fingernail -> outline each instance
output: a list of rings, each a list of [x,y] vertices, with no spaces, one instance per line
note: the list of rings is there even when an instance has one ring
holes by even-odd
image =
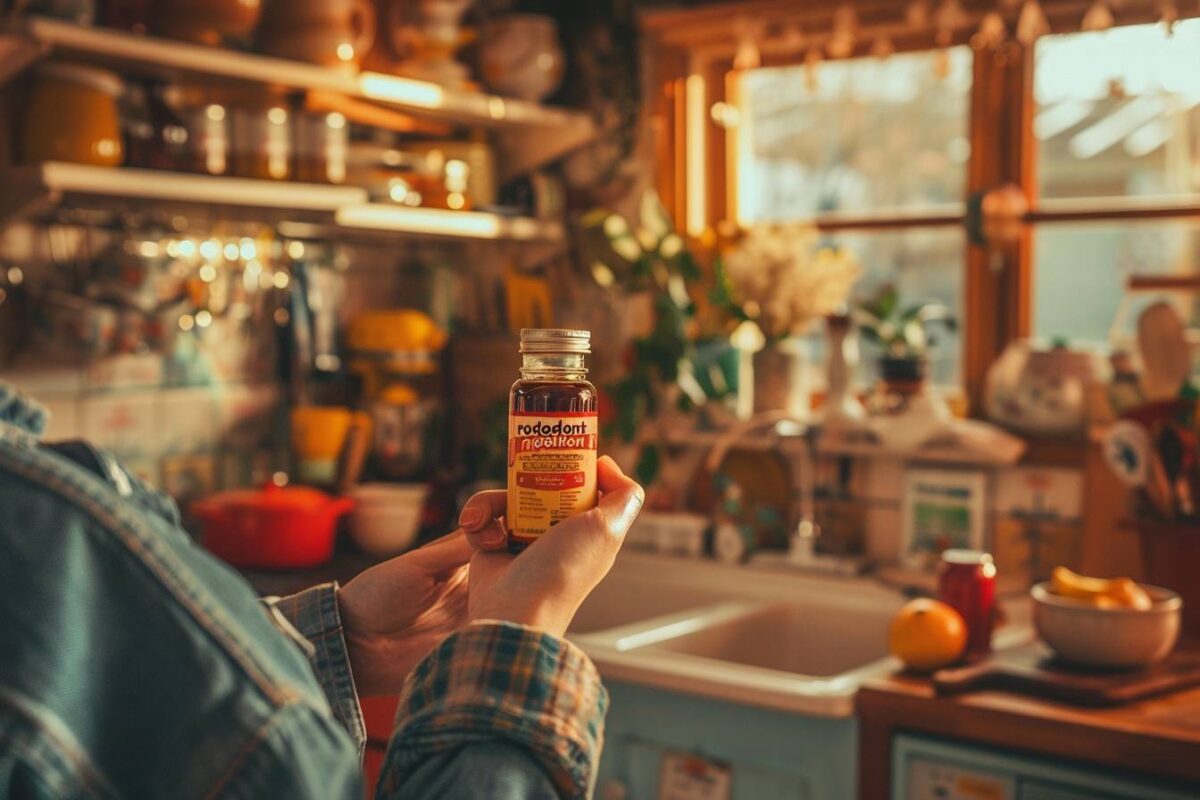
[[[468,506],[460,513],[459,523],[461,527],[468,529],[472,529],[477,527],[484,522],[485,514],[482,509],[475,506]]]
[[[497,547],[505,543],[506,537],[502,531],[493,530],[481,536],[480,542],[486,547]]]

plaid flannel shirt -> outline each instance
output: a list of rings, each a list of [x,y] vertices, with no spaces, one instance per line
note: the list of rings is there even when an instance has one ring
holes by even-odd
[[[404,782],[428,760],[473,745],[501,741],[522,748],[543,768],[562,797],[590,797],[603,739],[603,721],[608,699],[595,668],[586,655],[570,642],[528,627],[505,622],[480,621],[448,637],[413,670],[401,694],[394,733],[387,754],[377,797],[397,796]],[[365,734],[336,602],[336,584],[325,584],[286,598],[271,598],[267,604],[281,612],[295,632],[307,643],[310,661],[335,715],[361,748]]]

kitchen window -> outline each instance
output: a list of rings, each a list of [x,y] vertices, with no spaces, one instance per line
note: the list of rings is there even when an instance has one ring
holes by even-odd
[[[866,300],[887,284],[894,285],[906,301],[939,300],[961,319],[964,309],[964,236],[961,229],[940,224],[962,216],[966,197],[972,64],[971,48],[960,46],[946,50],[895,54],[886,59],[871,57],[747,70],[737,76],[738,121],[731,131],[731,156],[726,165],[737,221],[743,226],[772,221],[815,220],[833,229],[822,238],[827,245],[850,249],[865,269],[851,300]],[[959,332],[938,330],[936,347],[930,353],[932,379],[942,386],[958,386],[962,381],[962,350]],[[866,341],[857,379],[872,382],[877,354]],[[812,336],[814,351],[822,350],[821,331]]]
[[[1078,34],[1082,11],[1069,3],[1044,0],[1052,31],[1027,47],[1014,40],[1019,8],[1002,9],[1006,25],[1001,42],[980,42],[981,10],[969,10],[949,28],[915,26],[904,15],[914,4],[872,9],[849,58],[828,57],[837,5],[769,12],[751,23],[665,11],[648,27],[657,40],[655,75],[670,76],[656,104],[660,163],[669,164],[659,190],[693,235],[710,225],[811,220],[830,243],[843,243],[859,255],[867,272],[855,290],[859,299],[887,280],[915,299],[937,299],[951,306],[963,325],[939,344],[932,370],[938,384],[963,387],[977,409],[988,368],[1011,341],[1024,336],[1122,344],[1141,306],[1161,294],[1127,292],[1130,280],[1200,279],[1200,19],[1183,19],[1169,36],[1150,3],[1117,8],[1117,28]],[[967,236],[973,204],[1004,183],[1015,185],[1029,206],[1010,239],[983,243]]]
[[[1104,216],[1103,220],[1036,225],[1033,240],[1033,335],[1097,343],[1128,344],[1139,310],[1158,297],[1153,293],[1126,294],[1129,278],[1140,275],[1181,276],[1200,274],[1200,223],[1185,214],[1200,207],[1200,19],[1178,23],[1172,36],[1160,25],[1142,25],[1097,32],[1043,37],[1036,45],[1033,131],[1036,142],[1038,196],[1049,223],[1057,213]],[[1179,294],[1174,298],[1193,319],[1198,314],[1192,295]],[[1137,219],[1152,208],[1163,219]]]
[[[886,60],[871,57],[824,63],[816,67],[801,65],[751,70],[741,75],[741,101],[736,136],[737,158],[728,166],[736,176],[737,221],[742,224],[811,218],[828,213],[874,214],[953,211],[964,200],[969,146],[967,129],[971,80],[970,48],[956,47],[946,53],[922,52],[896,55]]]

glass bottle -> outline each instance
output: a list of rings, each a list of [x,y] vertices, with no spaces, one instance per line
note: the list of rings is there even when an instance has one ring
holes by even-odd
[[[521,334],[522,376],[511,387],[509,408],[508,503],[506,518],[509,552],[518,553],[561,520],[594,507],[597,499],[596,472],[598,430],[596,389],[588,380],[585,357],[590,351],[590,331],[556,329],[522,329]]]

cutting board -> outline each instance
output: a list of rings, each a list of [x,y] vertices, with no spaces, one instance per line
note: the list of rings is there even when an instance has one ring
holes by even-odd
[[[1128,671],[1091,671],[1062,664],[1054,659],[1050,650],[1040,643],[1034,642],[1007,650],[995,652],[985,660],[963,667],[939,670],[932,677],[935,690],[941,695],[953,695],[984,690],[1001,690],[1034,695],[1073,704],[1094,707],[1114,706],[1200,684],[1200,652],[1193,650],[1175,652],[1163,662],[1144,669]]]

